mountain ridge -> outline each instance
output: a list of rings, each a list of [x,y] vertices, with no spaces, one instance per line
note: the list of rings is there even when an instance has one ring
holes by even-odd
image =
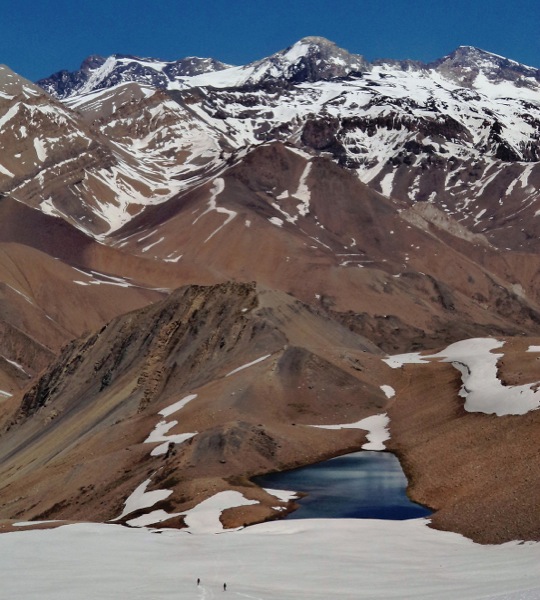
[[[456,66],[472,68],[487,72],[495,79],[495,71],[515,81],[521,74],[533,77],[540,83],[540,70],[472,46],[460,46],[450,53],[438,59],[428,62],[408,60],[380,59],[368,61],[361,55],[350,53],[328,39],[317,36],[307,36],[288,47],[267,57],[250,62],[240,67],[233,67],[212,58],[187,57],[172,61],[118,54],[114,54],[106,58],[96,55],[88,56],[77,71],[60,71],[38,81],[37,84],[57,98],[66,99],[75,94],[89,92],[127,81],[136,81],[167,89],[174,85],[175,78],[181,80],[186,77],[228,69],[254,69],[243,85],[252,85],[283,78],[293,81],[316,81],[347,76],[352,73],[372,70],[375,65],[390,64],[406,68],[417,68],[423,70],[436,70],[447,74]],[[92,87],[90,80],[93,74],[97,83]],[[95,74],[108,63],[103,74]],[[124,65],[132,62],[132,69]]]

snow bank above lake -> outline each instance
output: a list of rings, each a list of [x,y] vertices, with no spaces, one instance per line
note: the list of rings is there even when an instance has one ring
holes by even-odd
[[[323,429],[337,430],[342,429],[360,429],[368,432],[366,436],[368,440],[362,447],[363,450],[381,451],[385,450],[385,442],[390,439],[390,434],[388,430],[389,418],[385,412],[381,414],[373,415],[365,418],[357,422],[345,424],[329,425],[323,425],[313,426]]]

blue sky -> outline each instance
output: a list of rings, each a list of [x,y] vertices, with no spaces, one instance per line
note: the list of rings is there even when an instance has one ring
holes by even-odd
[[[190,55],[209,56],[234,64],[242,64],[263,57],[288,46],[307,34],[325,36],[351,52],[362,54],[368,58],[408,58],[427,61],[443,56],[460,45],[473,45],[540,68],[540,0],[431,0],[228,0],[91,0],[21,0],[17,3],[0,0],[4,7],[0,29],[0,61],[27,78],[34,80],[62,69],[75,70],[87,55],[122,53],[172,60]]]

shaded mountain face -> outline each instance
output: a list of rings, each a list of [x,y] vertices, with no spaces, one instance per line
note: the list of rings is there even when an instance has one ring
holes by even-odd
[[[228,65],[209,58],[188,57],[175,61],[165,61],[149,58],[145,59],[127,55],[116,54],[107,58],[99,56],[91,56],[84,60],[79,70],[73,72],[61,71],[38,81],[37,84],[50,94],[60,99],[65,99],[71,96],[96,90],[109,88],[119,84],[133,81],[159,88],[166,88],[177,79],[225,69]]]
[[[504,373],[508,381],[525,377],[517,365],[526,342],[540,336],[539,173],[540,98],[537,70],[467,46],[429,65],[406,61],[366,61],[321,38],[307,38],[267,58],[237,68],[201,58],[169,62],[125,56],[90,57],[76,73],[61,72],[36,87],[2,66],[0,73],[0,405],[3,518],[150,519],[153,510],[163,510],[166,525],[183,526],[183,513],[220,490],[235,489],[258,503],[229,511],[222,519],[230,526],[265,520],[293,507],[250,484],[250,476],[301,465],[363,447],[367,432],[361,428],[326,430],[312,426],[351,423],[385,412],[391,416],[389,448],[402,458],[415,498],[436,510],[435,526],[463,532],[477,540],[536,539],[538,533],[526,519],[536,488],[520,489],[520,504],[502,490],[516,485],[510,474],[538,428],[536,412],[507,419],[464,411],[458,375],[433,363],[424,371],[390,369],[382,359],[387,354],[439,348],[469,337],[503,336],[507,340]],[[125,513],[124,501],[144,485],[148,491],[168,489],[167,502]],[[490,440],[510,437],[510,428],[523,432],[511,453],[497,452]],[[489,525],[476,526],[483,500],[491,503]],[[484,475],[474,480],[464,463],[475,463]],[[511,505],[515,520],[500,514],[504,502]],[[534,382],[534,361],[527,359],[527,378]]]

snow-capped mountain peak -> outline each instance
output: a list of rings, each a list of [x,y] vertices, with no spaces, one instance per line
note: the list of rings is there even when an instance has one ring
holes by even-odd
[[[119,84],[133,81],[159,88],[167,88],[174,81],[182,77],[189,77],[224,69],[231,66],[210,58],[187,57],[176,61],[165,61],[153,58],[142,58],[130,55],[115,54],[106,58],[96,55],[90,56],[83,61],[79,70],[73,72],[61,71],[36,82],[50,94],[60,99],[65,99],[97,90],[109,88]]]
[[[269,57],[248,65],[253,71],[246,83],[252,84],[279,79],[284,79],[293,83],[321,81],[345,76],[354,71],[360,71],[368,68],[368,63],[362,56],[353,54],[339,47],[334,43],[322,37],[311,36],[303,38],[291,46],[274,54]]]
[[[471,46],[460,46],[450,54],[428,65],[443,75],[466,87],[474,87],[474,83],[479,74],[491,82],[496,83],[507,81],[519,86],[538,89],[540,82],[540,70],[522,64],[518,62],[490,52]]]

